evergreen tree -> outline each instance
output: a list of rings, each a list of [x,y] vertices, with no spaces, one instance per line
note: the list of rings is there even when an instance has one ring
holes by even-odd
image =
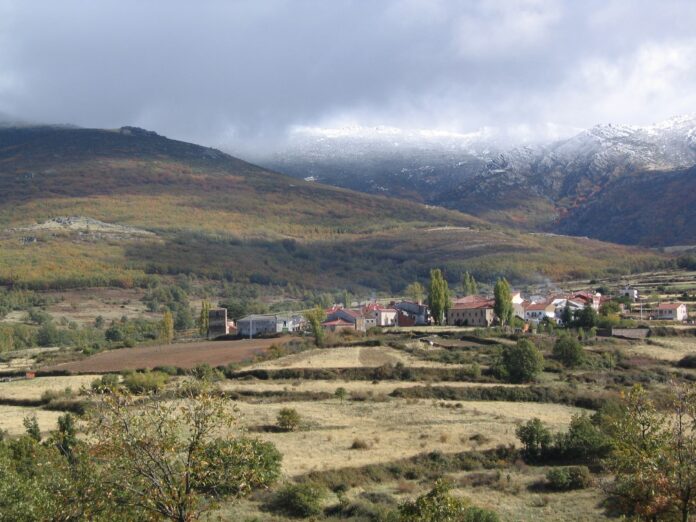
[[[511,288],[508,282],[504,277],[497,280],[494,289],[494,296],[495,300],[494,305],[494,311],[499,320],[501,326],[506,326],[512,321],[513,311]]]
[[[430,283],[428,295],[428,302],[431,312],[436,324],[440,325],[443,324],[449,307],[450,299],[450,295],[448,285],[440,269],[432,269],[430,272]]]

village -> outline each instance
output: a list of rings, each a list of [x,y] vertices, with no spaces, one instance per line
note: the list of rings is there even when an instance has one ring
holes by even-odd
[[[583,310],[591,309],[596,317],[601,313],[614,319],[614,327],[627,326],[620,321],[665,321],[675,323],[687,323],[689,319],[687,304],[680,302],[652,302],[640,295],[638,290],[629,286],[620,289],[612,295],[602,295],[599,291],[587,290],[568,292],[552,292],[545,295],[524,295],[519,291],[511,291],[512,325],[516,331],[529,331],[548,324],[559,327],[570,327],[582,314]],[[437,324],[425,299],[417,301],[403,300],[380,300],[374,299],[366,302],[336,304],[323,310],[324,318],[321,325],[324,330],[334,332],[349,331],[366,332],[373,328],[404,327],[423,327]],[[216,308],[209,311],[209,337],[232,336],[247,338],[306,331],[307,322],[303,312],[280,314],[250,314],[235,321],[228,319],[226,308]],[[452,298],[443,315],[441,326],[488,328],[502,324],[495,311],[495,298],[490,295],[468,295]],[[590,328],[600,326],[593,321],[589,325],[586,320],[583,326]]]

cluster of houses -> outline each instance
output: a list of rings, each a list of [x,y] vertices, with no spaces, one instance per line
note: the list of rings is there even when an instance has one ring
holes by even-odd
[[[386,306],[373,302],[356,307],[334,305],[325,311],[326,317],[322,325],[325,330],[335,332],[350,330],[364,332],[374,327],[413,326],[430,325],[432,321],[429,308],[425,304],[407,301],[393,301]],[[562,327],[568,309],[572,317],[589,306],[597,312],[603,304],[612,299],[595,292],[579,291],[523,298],[520,292],[513,292],[511,299],[514,316],[531,325],[536,325],[548,320]],[[303,331],[306,327],[306,320],[302,314],[252,314],[240,319],[235,323],[227,319],[226,309],[212,309],[209,316],[209,335],[213,337],[235,334],[244,337],[251,337]],[[453,300],[445,318],[448,325],[461,326],[490,327],[497,321],[493,298],[481,296],[469,296]],[[647,312],[650,319],[670,321],[686,321],[688,316],[686,306],[682,303],[662,303]]]

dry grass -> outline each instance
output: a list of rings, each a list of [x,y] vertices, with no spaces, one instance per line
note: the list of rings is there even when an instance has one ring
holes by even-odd
[[[624,348],[627,353],[632,354],[645,356],[656,359],[672,362],[678,361],[686,355],[690,353],[696,353],[696,338],[680,337],[659,337],[654,339],[655,345],[651,344],[642,344]]]
[[[537,417],[558,431],[566,427],[572,415],[582,410],[576,408],[552,404],[540,404],[500,402],[463,402],[459,408],[443,408],[428,400],[415,401],[399,400],[339,404],[336,400],[320,402],[297,402],[278,404],[260,404],[238,403],[241,426],[252,430],[255,426],[274,425],[279,408],[292,407],[298,411],[308,429],[289,433],[260,433],[259,437],[274,442],[283,455],[283,469],[287,475],[297,475],[313,470],[322,470],[384,462],[411,456],[426,451],[439,450],[445,452],[492,448],[499,444],[516,443],[515,428],[521,422]],[[358,452],[349,449],[356,438],[372,442],[371,449]],[[478,433],[485,433],[490,438],[481,445],[468,439]],[[439,436],[446,432],[448,436],[445,441]],[[430,435],[424,439],[420,437],[425,433]]]
[[[62,412],[50,411],[38,409],[12,406],[0,406],[0,429],[7,431],[9,435],[19,435],[25,433],[25,429],[23,425],[23,420],[27,415],[35,414],[42,432],[56,429],[57,421]]]
[[[447,365],[420,360],[407,354],[389,347],[338,347],[340,348],[315,349],[250,366],[244,369],[273,369],[296,368],[344,368],[367,367],[378,367],[387,364],[395,364],[400,363],[412,367],[446,367]]]
[[[96,375],[78,375],[74,376],[40,377],[33,379],[24,379],[7,382],[0,382],[0,398],[7,399],[24,399],[35,400],[40,399],[42,394],[47,391],[52,391],[59,392],[64,390],[69,387],[73,392],[77,393],[83,385],[88,387],[92,381],[99,376]]]

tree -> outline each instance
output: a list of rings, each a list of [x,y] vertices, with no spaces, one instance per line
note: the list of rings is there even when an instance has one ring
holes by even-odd
[[[428,304],[436,324],[441,326],[444,322],[448,308],[449,310],[450,296],[448,285],[440,269],[431,269],[430,274],[430,281],[428,295]]]
[[[461,283],[462,287],[462,293],[464,296],[477,295],[478,293],[478,286],[476,280],[468,271],[463,274]]]
[[[501,278],[496,281],[494,289],[494,311],[499,321],[501,326],[508,325],[512,320],[513,314],[513,310],[511,288],[508,282],[505,278]]]
[[[160,339],[170,345],[174,339],[174,319],[171,312],[167,309],[162,316],[162,321],[160,324]]]
[[[520,339],[515,346],[506,346],[503,350],[500,364],[501,368],[498,371],[511,382],[516,383],[523,383],[533,381],[538,374],[542,371],[544,364],[544,360],[543,356],[534,343],[527,339]]]
[[[552,352],[554,357],[558,359],[565,367],[574,367],[583,363],[585,359],[585,355],[582,345],[574,338],[568,335],[564,335],[556,340]]]
[[[248,477],[245,473],[232,473],[221,475],[220,470],[227,469],[236,458],[247,463],[249,444],[228,445],[226,439],[218,439],[219,434],[227,432],[235,421],[226,399],[204,384],[182,385],[176,390],[177,400],[164,400],[156,395],[143,400],[120,389],[104,394],[91,392],[90,397],[94,404],[88,419],[88,436],[93,445],[92,453],[104,476],[103,495],[109,497],[116,496],[123,505],[134,506],[150,514],[150,518],[163,518],[180,522],[186,522],[198,519],[203,512],[212,506],[203,500],[210,495],[211,483],[222,490],[244,492],[249,490],[240,477]]]
[[[425,295],[425,290],[423,286],[417,280],[407,286],[404,292],[405,295],[410,301],[421,304],[423,300]]]
[[[326,317],[324,310],[320,307],[317,307],[304,313],[305,317],[309,324],[311,330],[314,337],[316,346],[323,346],[324,331],[322,325]]]
[[[516,435],[524,447],[522,451],[526,461],[533,462],[542,460],[551,447],[552,437],[550,432],[538,418],[534,418],[525,424],[518,427],[516,431]]]
[[[298,412],[293,408],[282,408],[279,412],[277,416],[277,424],[280,429],[284,431],[295,431],[299,426],[301,418]]]
[[[597,319],[598,321],[597,313],[592,306],[588,303],[577,315],[575,319],[575,325],[582,328],[591,328],[597,325]]]
[[[209,332],[209,315],[211,308],[210,304],[207,300],[203,300],[201,304],[201,311],[199,317],[198,324],[199,334],[203,337],[207,337]]]
[[[605,317],[616,314],[620,313],[621,309],[619,302],[615,300],[606,301],[606,302],[600,306],[600,315]]]
[[[683,522],[687,522],[696,508],[696,400],[696,387],[692,384],[684,387],[672,384],[670,388],[669,411],[662,413],[658,412],[653,401],[642,387],[636,385],[624,398],[620,413],[609,419],[607,428],[611,437],[612,451],[605,463],[607,467],[616,477],[609,491],[617,498],[626,513],[637,515],[647,520],[656,520],[661,516],[676,513]]]
[[[574,318],[573,312],[567,300],[566,303],[561,313],[561,321],[563,326],[569,327],[573,324]]]

